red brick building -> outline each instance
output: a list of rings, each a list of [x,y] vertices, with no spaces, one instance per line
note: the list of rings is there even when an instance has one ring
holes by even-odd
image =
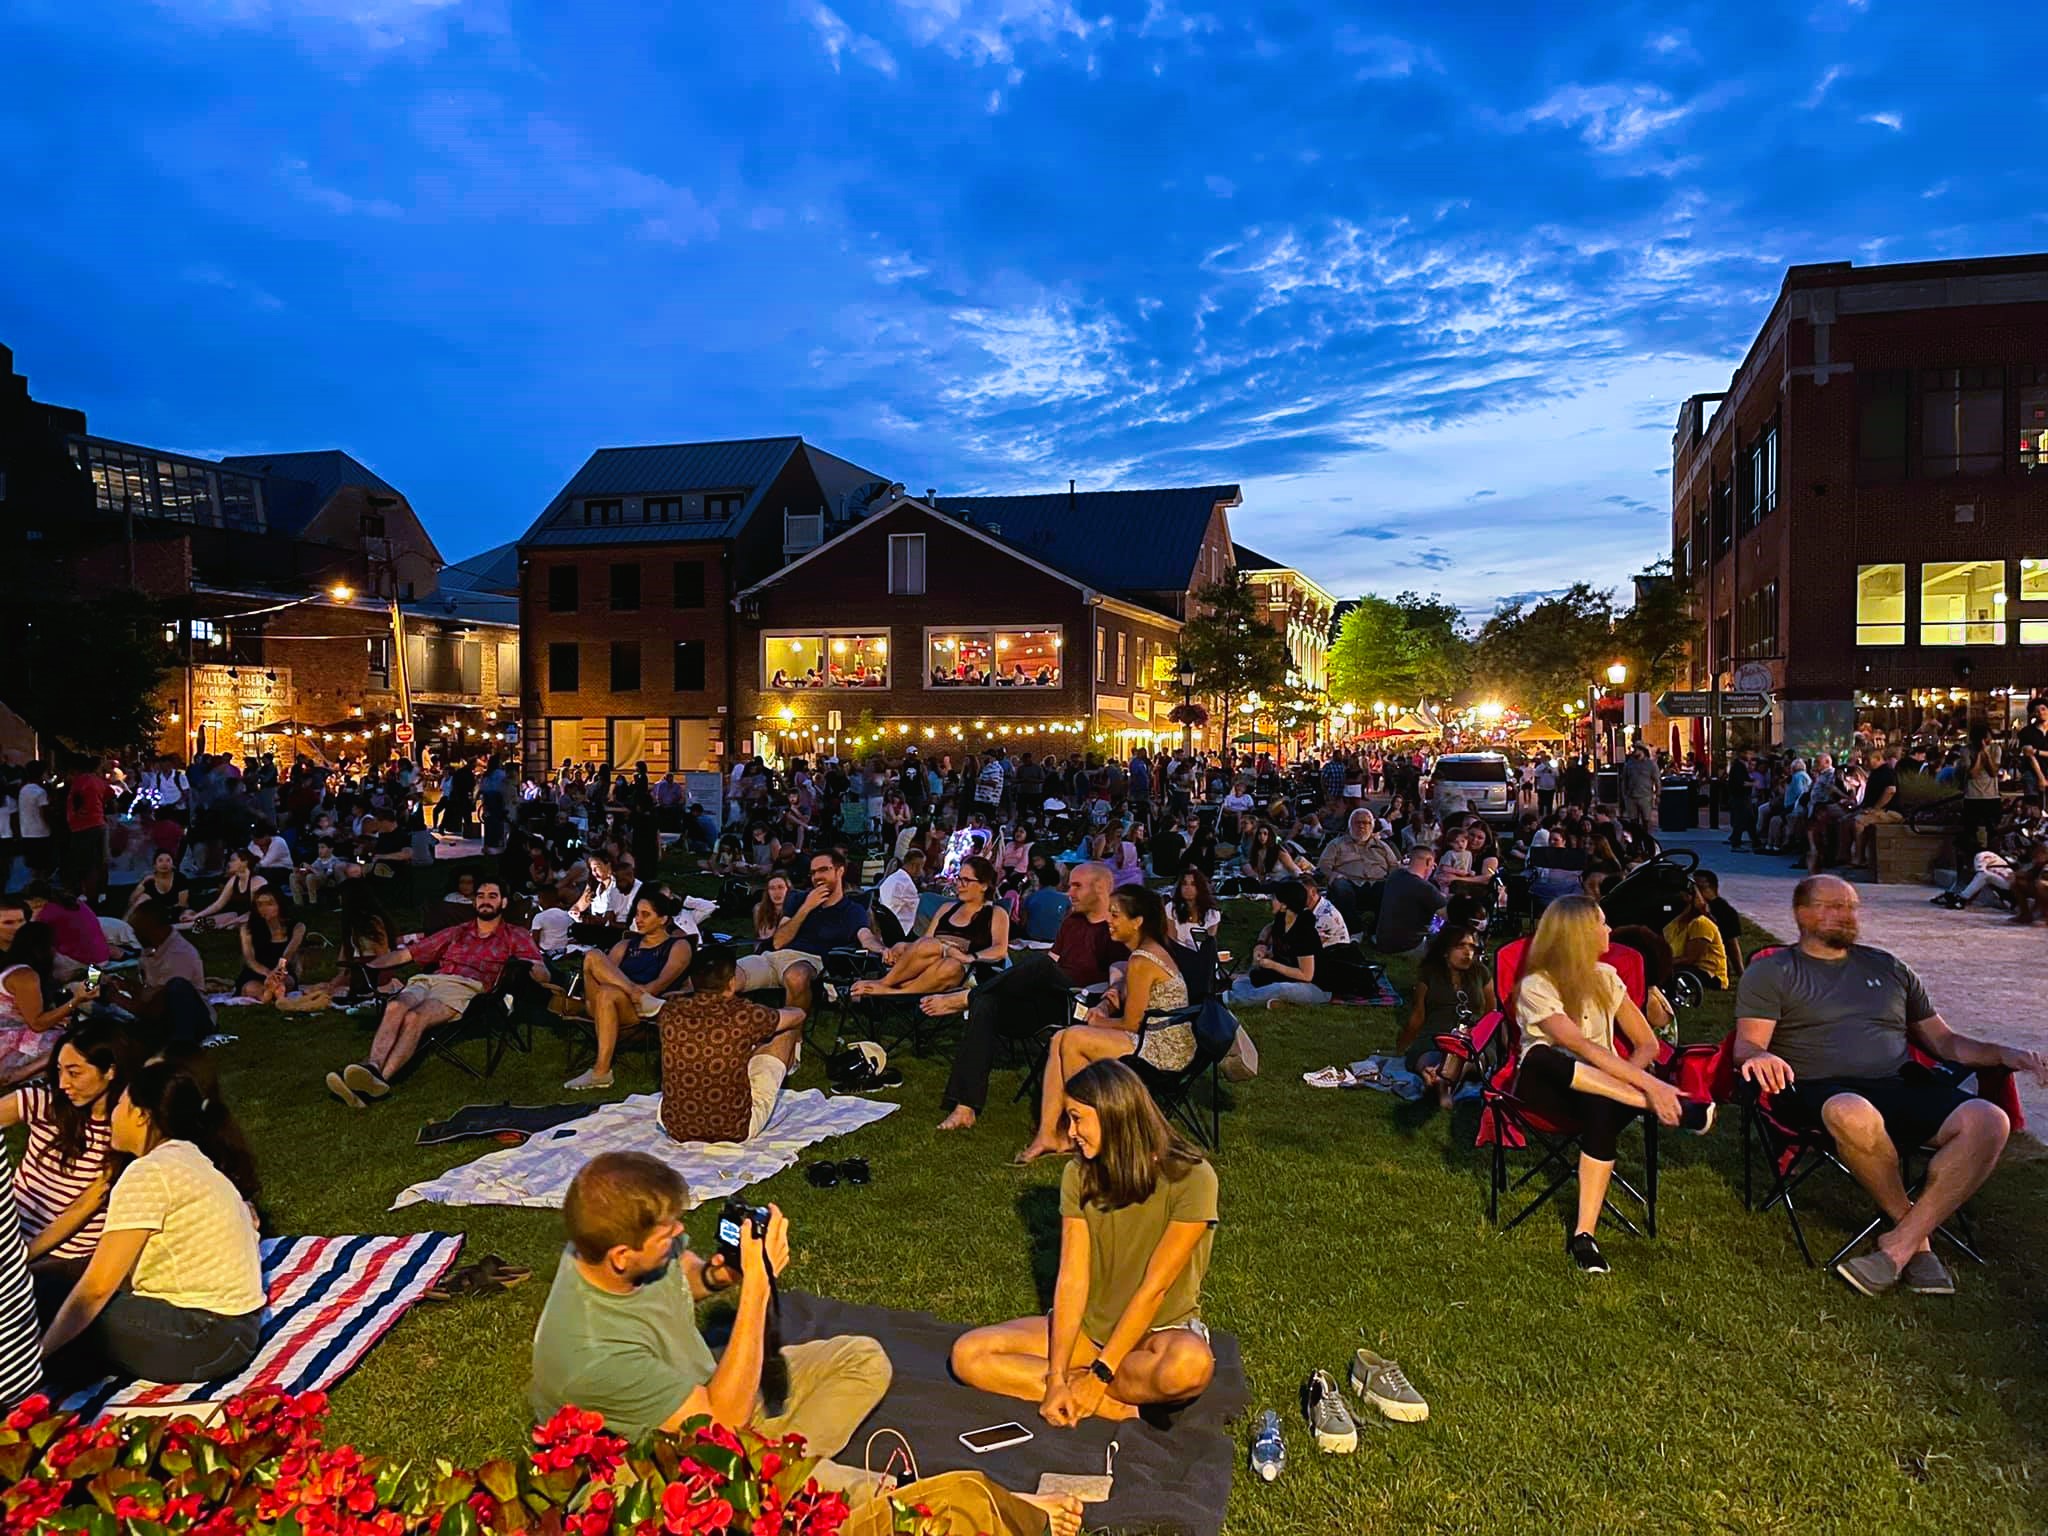
[[[2048,680],[2048,254],[1869,267],[1838,263],[1794,267],[1728,390],[1689,398],[1680,410],[1672,456],[1673,569],[1692,591],[1700,631],[1691,656],[1692,686],[1733,686],[1735,669],[1749,662],[1769,670],[1776,707],[1753,735],[1805,749],[1846,746],[1858,725],[1907,733],[1974,709],[2003,725],[2009,705]],[[1749,727],[1731,723],[1738,745]]]

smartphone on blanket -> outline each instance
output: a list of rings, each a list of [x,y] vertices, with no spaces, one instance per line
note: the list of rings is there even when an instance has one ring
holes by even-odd
[[[1033,1438],[1032,1432],[1020,1423],[1013,1421],[968,1431],[958,1437],[961,1444],[979,1455],[1025,1443]]]

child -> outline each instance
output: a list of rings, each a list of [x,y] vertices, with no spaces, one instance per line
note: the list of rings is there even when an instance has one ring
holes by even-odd
[[[558,887],[544,887],[540,894],[542,907],[532,920],[531,928],[536,944],[545,954],[556,954],[564,951],[568,948],[570,930],[574,920]]]
[[[290,878],[291,894],[298,905],[308,908],[317,906],[323,893],[331,889],[346,877],[347,865],[336,853],[332,834],[319,837],[316,846],[316,857],[305,866],[293,871]]]

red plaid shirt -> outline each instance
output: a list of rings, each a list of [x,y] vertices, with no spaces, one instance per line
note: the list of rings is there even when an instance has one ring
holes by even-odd
[[[465,977],[489,988],[496,985],[507,963],[514,960],[545,963],[528,929],[502,920],[488,937],[480,933],[474,920],[439,931],[407,947],[412,960],[441,974]]]

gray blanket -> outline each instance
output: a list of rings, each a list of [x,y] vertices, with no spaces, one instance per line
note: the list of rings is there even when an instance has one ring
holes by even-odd
[[[951,1344],[966,1328],[924,1314],[842,1303],[791,1290],[782,1296],[783,1336],[788,1343],[841,1334],[871,1335],[883,1344],[895,1369],[891,1390],[838,1459],[859,1466],[867,1437],[879,1427],[897,1428],[908,1439],[924,1476],[965,1467],[1021,1492],[1035,1491],[1041,1472],[1100,1475],[1110,1440],[1118,1441],[1112,1499],[1089,1508],[1086,1528],[1149,1536],[1219,1536],[1240,1443],[1231,1426],[1247,1411],[1248,1387],[1235,1337],[1218,1331],[1212,1337],[1218,1367],[1210,1389],[1163,1430],[1139,1421],[1113,1425],[1094,1419],[1072,1430],[1055,1430],[1038,1419],[1035,1404],[988,1396],[954,1381],[948,1367]],[[1012,1449],[978,1455],[958,1443],[961,1432],[1015,1420],[1033,1431],[1034,1439]]]

